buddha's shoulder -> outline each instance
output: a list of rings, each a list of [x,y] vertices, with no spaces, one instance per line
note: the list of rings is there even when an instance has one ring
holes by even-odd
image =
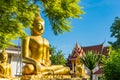
[[[45,38],[43,38],[43,40],[44,42],[49,44],[49,41]]]

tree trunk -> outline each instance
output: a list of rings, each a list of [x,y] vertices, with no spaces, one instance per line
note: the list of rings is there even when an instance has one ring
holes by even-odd
[[[93,76],[93,72],[94,71],[90,70],[90,80],[92,80]]]

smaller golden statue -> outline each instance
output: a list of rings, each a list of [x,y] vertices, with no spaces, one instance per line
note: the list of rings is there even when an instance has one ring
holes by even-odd
[[[37,14],[33,22],[33,24],[31,28],[31,36],[29,36],[23,39],[22,42],[22,62],[26,64],[25,65],[22,69],[22,74],[25,75],[40,74],[61,74],[59,75],[69,74],[70,72],[70,71],[69,67],[65,67],[61,65],[51,65],[49,50],[49,43],[46,39],[42,37],[42,35],[44,31],[44,20],[39,16],[41,15]]]
[[[83,77],[85,77],[86,73],[85,75],[85,68],[83,64],[79,59],[79,55],[76,59],[76,73],[75,71],[76,75],[76,76]]]
[[[1,59],[0,66],[0,78],[11,78],[12,77],[11,66],[8,62],[8,55],[5,51],[4,49],[0,55]]]

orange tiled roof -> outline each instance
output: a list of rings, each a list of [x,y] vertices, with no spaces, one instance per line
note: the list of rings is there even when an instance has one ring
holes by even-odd
[[[69,58],[70,61],[72,61],[76,60],[77,56],[81,54],[84,54],[84,52],[91,51],[96,52],[94,53],[99,53],[99,55],[102,51],[103,54],[107,56],[109,52],[108,49],[108,47],[104,47],[103,44],[90,46],[84,47],[79,47],[79,46],[76,42],[76,45],[73,51],[72,52],[71,56]]]
[[[101,45],[96,45],[92,46],[82,47],[84,52],[91,51],[99,53],[101,53],[103,49],[103,44],[99,44]]]

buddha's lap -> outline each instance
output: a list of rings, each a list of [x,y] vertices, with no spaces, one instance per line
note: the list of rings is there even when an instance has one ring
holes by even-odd
[[[52,71],[69,71],[70,70],[69,67],[65,67],[62,65],[52,65],[50,66],[38,66],[41,72]],[[34,65],[30,64],[26,64],[23,68],[25,72],[33,72],[35,69]]]

